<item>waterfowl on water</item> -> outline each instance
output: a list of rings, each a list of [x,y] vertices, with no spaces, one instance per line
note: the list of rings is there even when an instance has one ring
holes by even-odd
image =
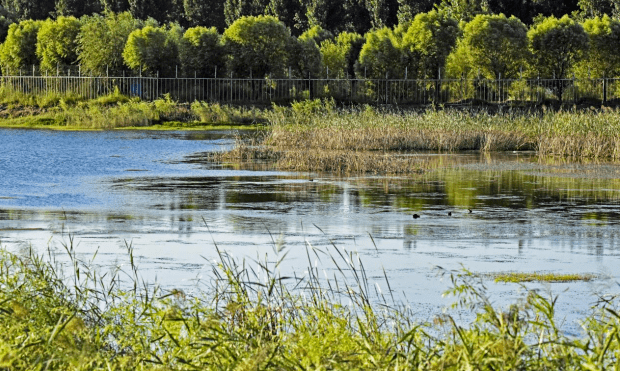
[[[448,216],[452,216],[452,212],[448,212]]]
[[[420,215],[416,214],[413,214],[413,218],[416,219],[420,218]]]
[[[468,209],[468,213],[472,213],[472,209]]]

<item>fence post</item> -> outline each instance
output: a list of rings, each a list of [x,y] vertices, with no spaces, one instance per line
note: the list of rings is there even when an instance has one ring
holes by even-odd
[[[385,84],[385,104],[388,104],[389,100],[388,96],[389,92],[388,81],[388,71],[386,71]]]
[[[602,104],[605,104],[607,100],[607,80],[604,74],[602,81],[603,85],[603,89]]]
[[[440,102],[441,78],[441,67],[438,67],[438,73],[437,78],[436,89],[435,96],[436,94],[435,100],[436,98],[436,103],[438,103]]]
[[[575,73],[572,73],[572,82],[573,96],[574,94],[573,100],[574,105],[577,101],[577,91],[575,83]]]
[[[499,71],[498,76],[498,103],[500,103],[502,98],[502,87],[501,74]]]

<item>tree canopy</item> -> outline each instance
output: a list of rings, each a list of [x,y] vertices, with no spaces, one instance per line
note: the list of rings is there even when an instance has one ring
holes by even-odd
[[[416,16],[408,28],[403,38],[403,44],[404,52],[409,55],[409,59],[418,61],[418,73],[417,77],[424,78],[436,77],[439,69],[444,68],[446,59],[453,48],[460,33],[458,23],[455,19],[451,18],[445,13],[433,10],[427,13],[421,13]],[[412,77],[415,77],[415,70],[411,70]]]
[[[360,52],[357,76],[373,78],[403,78],[405,69],[402,63],[401,42],[401,35],[386,27],[385,27],[374,31],[371,31],[365,35],[365,42]]]
[[[194,72],[199,76],[215,76],[218,70],[224,74],[225,62],[225,50],[220,35],[215,27],[207,28],[198,26],[188,29],[183,35],[179,50],[179,57],[183,71],[186,76],[194,76]]]
[[[178,62],[178,30],[173,27],[168,28],[164,27],[156,27],[149,25],[139,29],[135,30],[130,33],[123,51],[123,57],[126,65],[135,70],[152,75],[169,76],[174,76],[176,66]]]
[[[583,27],[577,22],[566,15],[559,19],[553,16],[544,19],[529,30],[528,35],[529,46],[532,53],[532,70],[537,72],[543,78],[566,78],[571,69],[582,57],[587,50],[589,42],[589,38]]]
[[[342,32],[333,40],[329,39],[322,42],[320,48],[322,59],[322,65],[328,68],[329,77],[334,78],[355,77],[355,66],[365,39],[359,34],[348,32]]]
[[[51,71],[55,71],[58,66],[77,64],[77,37],[80,31],[81,26],[81,22],[74,17],[64,17],[62,16],[55,20],[48,19],[42,22],[38,33],[36,45],[36,53],[40,61],[40,66],[42,70]]]
[[[606,15],[602,17],[597,17],[585,20],[583,27],[589,38],[589,46],[583,59],[576,67],[576,74],[582,77],[594,77],[598,78],[607,77],[619,77],[620,53],[620,28],[619,19],[612,19]]]
[[[7,68],[14,71],[25,67],[39,64],[36,52],[36,47],[37,35],[42,22],[31,20],[25,20],[18,23],[11,24],[8,31],[6,39],[0,48],[0,59],[3,69]]]
[[[78,36],[78,59],[83,69],[88,72],[98,75],[104,75],[108,72],[114,74],[120,72],[124,67],[123,51],[128,38],[131,32],[143,26],[142,22],[134,18],[129,12],[117,13],[108,12],[103,16],[98,14],[84,18],[82,27]]]
[[[288,55],[287,51],[291,36],[288,29],[276,18],[272,16],[245,16],[240,18],[224,31],[223,38],[225,47],[229,56],[227,64],[228,70],[238,77],[263,77],[269,75],[279,76],[284,74],[287,67]]]
[[[473,20],[467,23],[463,29],[463,35],[454,51],[449,55],[446,68],[449,76],[456,77],[475,77],[479,75],[489,78],[514,78],[519,77],[522,67],[526,65],[528,52],[527,28],[520,20],[514,17],[508,18],[502,14],[498,15],[479,14]]]

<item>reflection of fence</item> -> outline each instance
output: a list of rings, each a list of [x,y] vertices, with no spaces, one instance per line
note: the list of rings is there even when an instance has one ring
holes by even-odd
[[[540,102],[554,100],[570,103],[607,101],[620,98],[619,78],[601,79],[503,79],[495,80],[473,79],[286,79],[193,78],[119,77],[64,76],[1,76],[1,87],[26,94],[73,93],[86,98],[93,98],[111,93],[117,89],[124,94],[150,100],[169,94],[172,99],[182,102],[190,102],[195,100],[227,103],[246,102],[258,103],[283,102],[308,98],[334,98],[339,101],[382,104],[438,104],[464,102],[475,100],[498,103],[511,101],[528,102]]]

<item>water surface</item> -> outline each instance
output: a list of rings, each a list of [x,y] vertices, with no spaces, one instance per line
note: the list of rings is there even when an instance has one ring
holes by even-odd
[[[333,253],[335,248],[359,254],[369,277],[386,294],[385,269],[395,295],[408,302],[420,319],[430,319],[452,301],[439,295],[449,284],[439,279],[435,266],[459,270],[462,266],[476,272],[535,271],[596,274],[599,278],[591,282],[532,284],[527,286],[560,294],[558,312],[566,319],[569,334],[579,332],[575,320],[585,314],[596,293],[619,292],[619,165],[542,161],[530,153],[506,153],[414,154],[433,168],[422,174],[397,177],[360,176],[341,178],[324,174],[296,174],[198,162],[202,153],[230,148],[234,132],[71,132],[0,130],[0,242],[11,250],[30,246],[43,253],[48,247],[61,251],[71,233],[84,260],[99,250],[96,262],[104,269],[127,264],[126,245],[133,245],[140,271],[147,281],[192,292],[209,277],[210,265],[217,256],[214,244],[238,258],[272,256],[274,241],[282,238],[289,253],[281,271],[303,275],[309,263],[306,250],[315,248]],[[489,289],[499,306],[510,302],[519,296],[520,285],[489,283]],[[338,274],[327,255],[310,253],[311,263],[329,278]]]

